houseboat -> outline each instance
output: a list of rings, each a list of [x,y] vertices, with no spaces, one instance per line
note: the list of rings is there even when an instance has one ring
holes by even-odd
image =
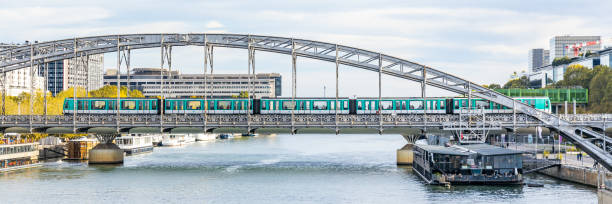
[[[522,152],[490,145],[484,144],[458,145],[446,146],[422,144],[418,143],[414,145],[413,154],[413,169],[426,183],[431,184],[445,185],[450,184],[489,184],[494,185],[517,184],[522,184],[523,180],[522,175]]]
[[[67,156],[64,160],[88,160],[89,158],[89,151],[95,147],[99,142],[97,139],[85,137],[81,137],[81,138],[70,140],[66,143],[67,151],[68,152]]]
[[[144,153],[153,151],[153,137],[149,135],[139,134],[131,134],[127,135],[123,135],[120,137],[115,138],[115,143],[118,147],[124,151],[126,155],[130,155]]]
[[[162,136],[161,146],[177,146],[186,145],[184,144],[195,142],[195,137],[191,135],[187,134],[166,134]]]
[[[9,144],[5,143],[0,146],[0,172],[10,171],[19,169],[28,168],[40,165],[38,162],[38,158],[39,152],[37,143],[17,143]]]

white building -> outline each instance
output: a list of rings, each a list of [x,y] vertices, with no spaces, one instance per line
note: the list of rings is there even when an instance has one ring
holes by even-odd
[[[244,91],[252,91],[252,85],[248,82],[251,81],[254,85],[254,90],[255,94],[251,93],[257,97],[268,97],[273,98],[281,95],[281,75],[277,73],[258,73],[254,79],[252,75],[244,74],[221,74],[207,75],[206,89],[204,85],[204,74],[181,74],[177,71],[172,71],[172,78],[168,78],[167,69],[164,69],[164,89],[163,94],[161,89],[160,68],[135,68],[130,76],[130,88],[140,90],[145,96],[152,97],[156,96],[177,97],[204,96],[207,89],[206,95],[210,97],[230,97],[239,94]],[[104,85],[117,85],[116,69],[109,69],[104,77]],[[127,86],[127,74],[120,74],[121,86]]]
[[[23,92],[30,93],[32,85],[32,81],[34,86],[34,90],[43,90],[44,86],[44,78],[37,75],[36,74],[32,80],[31,69],[32,68],[28,67],[26,68],[20,69],[7,72],[6,77],[6,87],[8,96],[17,96]]]
[[[601,41],[601,36],[573,36],[567,35],[565,36],[555,36],[550,39],[550,54],[549,63],[551,63],[555,58],[567,56],[570,57],[574,57],[574,51],[570,49],[569,51],[565,46],[570,46],[574,45],[578,43],[583,43],[595,41]],[[581,52],[585,53],[589,51],[593,52],[601,49],[601,43],[598,44],[587,46],[582,47]]]

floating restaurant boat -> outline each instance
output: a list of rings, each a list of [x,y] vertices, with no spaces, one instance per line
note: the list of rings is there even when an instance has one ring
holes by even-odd
[[[115,144],[127,154],[125,155],[130,155],[144,153],[153,151],[153,137],[149,135],[139,134],[130,134],[119,137],[115,138]]]
[[[445,146],[421,144],[416,143],[413,148],[414,157],[413,166],[413,170],[424,180],[429,184],[437,184],[441,185],[452,184],[522,184],[523,180],[522,175],[522,152],[490,145],[484,144],[461,145]]]
[[[195,140],[198,141],[207,141],[216,139],[216,136],[214,134],[202,133],[200,134],[194,134],[195,136]]]
[[[193,135],[185,134],[166,134],[162,136],[162,143],[161,141],[162,146],[180,146],[189,143],[195,142],[195,137],[191,136]]]
[[[32,167],[39,166],[38,159],[39,152],[38,147],[38,143],[17,143],[15,144],[6,144],[0,145],[0,172],[10,171],[20,169],[28,168]]]

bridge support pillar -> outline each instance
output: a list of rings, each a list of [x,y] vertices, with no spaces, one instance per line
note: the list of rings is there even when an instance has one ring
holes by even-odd
[[[90,150],[89,155],[89,159],[88,164],[119,164],[123,163],[124,157],[124,152],[117,145],[111,142],[120,134],[102,134],[97,136],[100,143]]]
[[[405,134],[401,135],[407,140],[408,144],[407,144],[401,148],[396,151],[397,165],[412,165],[413,161],[413,148],[414,142],[420,137],[417,135],[403,135]]]

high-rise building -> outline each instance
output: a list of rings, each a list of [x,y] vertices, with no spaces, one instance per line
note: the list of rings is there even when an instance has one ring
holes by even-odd
[[[221,74],[207,75],[206,89],[204,85],[204,74],[181,74],[177,71],[172,71],[170,79],[169,77],[168,70],[164,68],[164,89],[162,95],[160,75],[161,69],[157,68],[134,68],[130,74],[130,88],[140,90],[145,96],[150,97],[159,96],[163,95],[167,97],[179,97],[204,96],[206,91],[208,96],[213,97],[230,97],[236,95],[240,95],[240,92],[252,90],[250,82],[254,83],[255,88],[254,92],[256,97],[268,97],[273,98],[281,95],[281,75],[277,73],[258,73],[254,79],[253,75],[245,74]],[[117,85],[117,70],[109,68],[104,76],[104,85]],[[120,74],[121,86],[127,86],[127,74]]]
[[[550,51],[540,48],[536,48],[538,49],[533,49],[529,50],[528,59],[528,69],[532,71],[530,72],[535,72],[537,67],[541,67],[547,64],[548,64],[549,52]]]
[[[48,69],[48,73],[47,86],[48,90],[54,95],[73,86],[82,87],[88,90],[93,90],[101,88],[103,85],[103,67],[104,61],[103,54],[99,54],[97,55],[91,55],[87,57],[87,67],[83,64],[80,66],[73,66],[75,60],[71,59],[60,60],[46,63],[39,70],[39,74],[44,77],[45,65]]]
[[[555,36],[550,39],[550,51],[549,64],[556,58],[566,56],[571,57],[575,56],[573,50],[569,50],[565,47],[574,45],[578,43],[584,43],[597,41],[601,41],[601,36],[571,36],[567,35],[565,36]],[[596,51],[601,49],[601,43],[581,47],[581,52]]]

